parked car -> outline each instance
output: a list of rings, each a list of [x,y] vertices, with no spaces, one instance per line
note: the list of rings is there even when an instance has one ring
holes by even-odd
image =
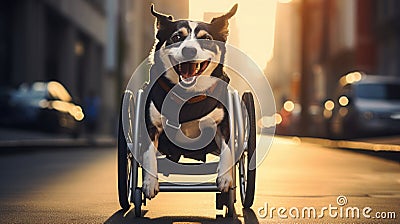
[[[10,101],[12,89],[8,87],[0,86],[0,121],[4,119],[10,113],[9,111],[10,109],[8,105],[9,101]]]
[[[330,110],[332,114],[326,113],[330,116],[328,129],[333,138],[352,138],[396,134],[400,134],[400,78],[396,77],[373,75],[368,75],[358,72],[352,72],[341,78],[339,82],[336,98],[325,103],[325,110]]]
[[[6,101],[7,108],[0,119],[1,123],[6,126],[28,128],[51,132],[66,133],[76,136],[79,134],[81,127],[80,121],[84,119],[84,114],[82,108],[78,105],[74,103],[71,96],[62,84],[58,82],[52,81],[50,82],[37,82],[30,84],[23,84],[17,89],[11,90],[6,93],[3,93],[3,100]]]
[[[277,114],[278,118],[276,124],[276,133],[280,135],[298,135],[300,131],[299,128],[300,121],[301,105],[298,103],[294,101],[290,100],[286,100],[281,107]]]

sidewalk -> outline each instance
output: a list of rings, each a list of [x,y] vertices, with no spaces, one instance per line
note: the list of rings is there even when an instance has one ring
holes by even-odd
[[[334,140],[317,138],[305,137],[292,137],[294,141],[301,142],[305,142],[309,143],[316,144],[326,147],[342,149],[343,150],[347,150],[372,156],[379,157],[390,160],[400,163],[400,136],[389,136],[385,137],[380,137],[370,138],[351,140]]]
[[[301,137],[301,140],[306,142],[319,144],[328,147],[332,147],[359,150],[364,150],[378,152],[400,152],[400,136],[384,136],[386,137],[365,138],[361,139],[347,140],[334,140],[318,138],[305,137]]]
[[[0,128],[0,152],[10,151],[14,151],[17,149],[49,148],[59,148],[82,147],[112,147],[116,145],[116,141],[115,137],[104,135],[88,135],[76,138],[71,137],[65,134],[56,134],[39,132],[35,131],[27,130],[12,129]]]

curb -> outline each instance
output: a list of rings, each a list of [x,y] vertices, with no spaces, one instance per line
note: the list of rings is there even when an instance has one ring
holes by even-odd
[[[98,138],[79,138],[75,139],[65,138],[43,139],[36,139],[14,140],[8,140],[0,141],[0,153],[8,153],[12,152],[13,153],[21,151],[26,151],[46,149],[61,148],[82,148],[89,147],[102,148],[115,147],[117,143],[116,139],[112,137],[102,137]]]
[[[331,148],[336,148],[342,150],[346,150],[382,158],[394,161],[400,163],[400,145],[394,144],[375,143],[371,142],[363,141],[339,140],[333,140],[316,138],[306,137],[292,137],[299,139],[296,141],[301,141],[303,142],[321,145],[321,146]]]
[[[310,143],[318,144],[327,147],[342,148],[346,149],[361,150],[375,152],[400,152],[400,145],[394,144],[376,143],[364,141],[339,140],[334,140],[317,138],[307,137],[301,137],[300,139],[305,142]]]

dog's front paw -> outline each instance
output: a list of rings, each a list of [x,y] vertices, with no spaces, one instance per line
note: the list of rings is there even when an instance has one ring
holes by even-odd
[[[155,197],[159,191],[159,184],[157,178],[151,175],[146,173],[144,176],[143,184],[142,185],[142,189],[146,197],[150,199]]]
[[[228,192],[229,188],[231,187],[233,182],[231,172],[226,172],[226,173],[222,175],[217,178],[217,183],[218,189],[222,192]]]

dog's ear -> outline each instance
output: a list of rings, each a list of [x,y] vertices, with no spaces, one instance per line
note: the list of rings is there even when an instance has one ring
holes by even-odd
[[[234,16],[237,11],[238,6],[237,2],[231,9],[229,12],[219,17],[216,17],[212,19],[210,24],[211,24],[214,29],[220,34],[221,34],[224,39],[226,40],[227,37],[229,32],[228,29],[228,24],[229,26],[228,20],[233,16]]]
[[[154,4],[151,4],[151,11],[152,15],[156,17],[156,26],[158,30],[162,29],[168,26],[172,23],[173,19],[173,16],[171,15],[166,15],[155,11],[154,8]]]

